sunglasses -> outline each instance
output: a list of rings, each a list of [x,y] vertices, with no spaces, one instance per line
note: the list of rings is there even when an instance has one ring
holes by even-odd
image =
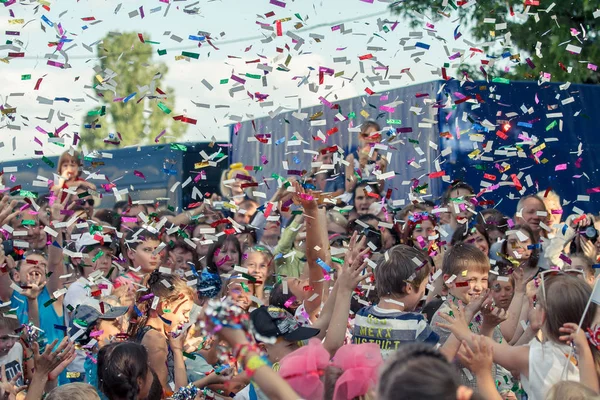
[[[575,269],[566,269],[564,270],[547,270],[542,272],[538,274],[538,279],[540,283],[543,299],[545,303],[546,301],[545,279],[548,277],[562,275],[568,275],[577,277],[581,277],[585,279],[585,272],[581,270]],[[534,308],[537,302],[534,297]]]
[[[85,199],[81,200],[78,200],[78,204],[82,206],[84,206],[87,202],[87,205],[91,206],[92,208],[95,204],[95,200],[93,199]]]

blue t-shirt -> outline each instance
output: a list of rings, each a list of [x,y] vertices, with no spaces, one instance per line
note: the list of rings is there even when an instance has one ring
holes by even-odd
[[[438,343],[439,337],[432,329],[422,314],[413,312],[406,312],[395,310],[382,309],[377,306],[369,306],[361,309],[356,315],[353,336],[353,343],[375,343],[379,345],[383,357],[385,358],[397,350],[401,344],[416,342],[424,342],[434,345]]]
[[[40,323],[39,328],[43,330],[48,344],[52,343],[56,338],[57,342],[56,347],[62,341],[65,335],[65,331],[60,329],[55,328],[55,326],[64,326],[64,318],[58,316],[52,303],[46,307],[43,305],[52,299],[46,287],[44,287],[37,299]],[[28,306],[28,298],[14,290],[11,299],[11,308],[16,309],[18,319],[21,324],[25,324],[29,323]],[[66,378],[66,374],[64,371],[59,377],[59,384],[71,383]]]

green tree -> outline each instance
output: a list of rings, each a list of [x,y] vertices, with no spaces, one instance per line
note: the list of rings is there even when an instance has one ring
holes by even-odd
[[[178,138],[186,131],[186,125],[173,120],[175,103],[174,89],[162,87],[162,77],[169,71],[164,63],[152,63],[152,56],[155,50],[147,41],[142,43],[136,33],[124,33],[120,35],[109,34],[96,48],[101,62],[94,69],[96,74],[93,79],[93,87],[100,102],[86,115],[80,134],[82,143],[90,149],[115,148],[114,144],[104,143],[109,135],[122,146],[137,144],[148,144],[164,130],[169,137]],[[127,99],[119,101],[113,102],[115,98]],[[166,94],[159,94],[157,88]]]
[[[599,7],[598,0],[538,0],[539,6],[530,6],[528,17],[524,20],[511,16],[510,7],[517,16],[525,10],[524,0],[487,0],[465,7],[456,6],[459,2],[449,0],[444,8],[442,0],[406,0],[392,3],[390,7],[392,13],[407,19],[413,28],[421,25],[424,21],[419,14],[425,14],[435,21],[445,17],[441,15],[450,13],[452,18],[459,17],[462,29],[468,30],[476,40],[490,42],[507,32],[511,32],[512,49],[510,43],[504,43],[503,52],[508,51],[513,55],[520,52],[519,63],[507,73],[502,73],[503,77],[515,80],[538,79],[540,72],[551,73],[553,82],[568,81],[576,83],[600,83],[600,67],[596,72],[588,68],[588,63],[600,65],[600,41],[598,32],[599,18],[594,18],[593,14]],[[495,23],[507,23],[507,30],[495,30],[495,24],[483,22],[487,18],[495,19]],[[566,47],[568,43],[582,48],[580,55],[567,52]],[[540,51],[541,59],[536,52],[537,41],[542,43]],[[528,56],[535,66],[534,70],[525,61]],[[576,38],[572,35],[571,28],[580,31]],[[487,72],[498,73],[497,69]],[[565,70],[572,66],[570,73]],[[536,12],[539,19],[536,23]],[[499,46],[499,40],[494,42]],[[552,5],[551,10],[546,11]]]

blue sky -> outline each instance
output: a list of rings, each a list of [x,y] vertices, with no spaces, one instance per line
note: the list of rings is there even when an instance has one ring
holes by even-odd
[[[83,115],[96,104],[87,96],[95,94],[84,85],[89,85],[94,75],[95,55],[84,48],[100,40],[109,32],[142,32],[161,44],[155,48],[178,49],[187,47],[202,54],[198,60],[174,60],[181,50],[171,51],[165,56],[153,58],[168,65],[169,71],[164,81],[177,92],[175,114],[185,114],[198,120],[198,124],[189,128],[184,138],[191,141],[214,137],[218,140],[227,140],[227,126],[240,117],[244,119],[263,116],[278,109],[283,110],[318,104],[320,95],[332,101],[364,94],[365,87],[379,91],[439,78],[435,70],[449,60],[442,43],[421,29],[411,30],[402,22],[390,33],[379,32],[376,19],[394,19],[387,10],[389,1],[366,2],[358,0],[286,1],[286,8],[274,6],[266,0],[238,0],[206,1],[173,1],[166,16],[167,4],[159,1],[70,0],[49,2],[51,10],[34,14],[34,1],[29,5],[17,4],[0,8],[0,32],[18,30],[25,49],[25,58],[11,60],[9,64],[0,63],[0,101],[18,109],[18,116],[14,124],[21,126],[21,131],[0,129],[0,159],[5,160],[34,156],[34,150],[43,149],[46,155],[57,155],[61,148],[46,144],[44,136],[34,129],[38,123],[48,131],[64,124],[55,117],[59,111],[70,125],[65,132],[77,131]],[[270,66],[283,63],[288,54],[280,55],[275,47],[293,46],[291,38],[285,35],[288,30],[302,37],[305,41],[299,52],[292,50],[291,71],[269,73],[267,88],[258,81],[246,83],[246,88],[230,97],[229,90],[233,85],[219,85],[219,79],[229,78],[231,74],[260,73],[255,64],[245,64],[246,60],[255,59],[259,55],[265,56]],[[53,51],[46,44],[56,40],[56,31],[40,20],[42,15],[71,33],[74,40],[69,44],[70,70],[47,66],[45,56]],[[390,74],[398,75],[403,68],[410,68],[415,82],[406,76],[385,86],[368,82],[365,77],[374,77],[371,67],[377,65],[371,60],[363,61],[364,73],[360,73],[359,56],[371,53],[384,65],[390,65]],[[469,49],[462,39],[454,40],[453,31],[458,23],[453,18],[434,23],[436,34],[448,40],[447,49],[453,55],[455,49]],[[345,77],[355,76],[353,81],[341,78],[327,77],[316,93],[311,92],[308,85],[297,86],[300,80],[291,80],[295,76],[310,76],[307,82],[318,83],[318,66],[324,66],[343,72]],[[265,37],[272,33],[261,28],[257,21],[271,25],[275,19],[291,17],[291,21],[283,23],[283,35],[266,44],[255,37]],[[412,55],[423,49],[403,50],[400,40],[409,37],[410,31],[423,32],[423,39],[405,41],[406,47],[419,41],[432,45],[417,61]],[[193,47],[198,43],[188,39],[188,35],[196,35],[199,31],[210,32],[214,38],[224,34],[215,44],[220,50],[209,49],[207,45],[198,50]],[[54,102],[51,106],[37,102],[38,95],[46,98],[65,97],[86,99],[83,103]],[[268,93],[272,105],[264,106],[248,98],[246,91]],[[14,11],[15,17],[33,21],[25,26],[11,23],[10,8]],[[56,113],[51,125],[33,118],[48,116],[52,109]],[[293,26],[297,21],[296,12],[304,19],[304,29],[298,33]],[[337,21],[344,21],[344,34],[331,28]],[[199,7],[199,14],[193,15],[182,12],[185,6],[192,8]],[[92,16],[102,21],[94,25],[81,19]],[[27,116],[31,122],[29,127],[23,126],[21,115]],[[36,80],[44,76],[39,90],[33,91]],[[145,17],[128,15],[144,8]],[[214,88],[209,90],[200,82],[205,78]],[[210,109],[198,107],[191,102],[210,104]],[[319,44],[309,34],[323,35]],[[184,39],[179,43],[169,38],[172,34]],[[22,74],[31,74],[31,80],[21,81]],[[35,136],[44,142],[43,147],[33,142]],[[0,59],[13,50],[2,49]],[[334,62],[334,58],[347,57],[345,62]],[[12,93],[25,93],[20,97],[7,97]],[[368,50],[369,46],[386,49],[378,51]],[[228,105],[229,108],[215,109],[214,105]],[[263,15],[271,11],[276,15],[268,18]],[[6,118],[0,124],[3,128],[7,123]],[[4,39],[15,38],[4,34]],[[239,60],[227,56],[240,56]]]

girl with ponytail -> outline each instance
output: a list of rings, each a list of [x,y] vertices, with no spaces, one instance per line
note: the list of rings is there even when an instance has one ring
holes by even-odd
[[[98,375],[98,379],[100,390],[106,395],[109,400],[135,400],[148,398],[153,382],[153,375],[148,363],[148,354],[145,348],[138,344],[131,342],[116,342],[103,347],[100,351],[97,359]]]
[[[146,285],[149,290],[139,292],[134,310],[137,315],[136,321],[130,326],[130,337],[136,342],[141,344],[148,350],[150,362],[164,390],[168,392],[172,389],[187,386],[188,382],[183,353],[183,345],[186,334],[184,330],[185,325],[189,323],[189,314],[194,304],[195,292],[187,285],[185,281],[173,275],[163,274],[156,270],[150,274]]]

